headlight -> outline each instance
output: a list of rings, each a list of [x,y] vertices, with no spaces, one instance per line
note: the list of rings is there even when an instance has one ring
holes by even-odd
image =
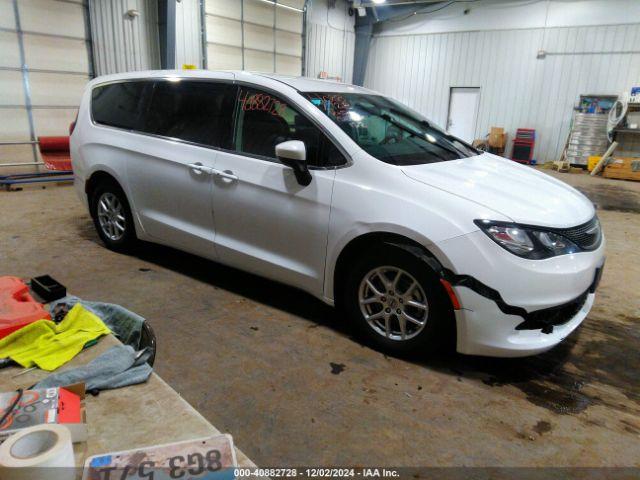
[[[523,226],[516,224],[486,220],[476,220],[475,222],[483,232],[499,245],[514,254],[524,258],[533,259],[543,259],[559,255],[575,253],[581,249],[572,242],[558,233],[548,230],[541,230],[534,227]]]

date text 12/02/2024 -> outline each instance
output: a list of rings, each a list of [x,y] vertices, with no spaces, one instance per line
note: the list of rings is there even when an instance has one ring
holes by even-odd
[[[384,468],[336,468],[314,467],[305,467],[303,468],[243,468],[235,469],[234,474],[236,478],[337,478],[397,478],[401,476],[396,469]]]

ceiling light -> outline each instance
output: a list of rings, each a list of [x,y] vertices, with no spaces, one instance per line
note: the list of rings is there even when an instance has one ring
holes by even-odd
[[[303,10],[298,8],[293,7],[288,5],[282,4],[272,0],[259,0],[265,3],[266,3],[280,7],[286,9],[292,10],[298,12],[303,13]],[[387,0],[382,0],[385,1]]]
[[[386,2],[386,0],[373,0],[371,1],[375,4],[381,4]]]

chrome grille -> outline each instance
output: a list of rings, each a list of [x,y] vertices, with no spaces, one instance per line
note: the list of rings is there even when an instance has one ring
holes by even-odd
[[[565,229],[558,229],[557,232],[570,240],[579,247],[584,250],[593,250],[599,247],[602,237],[601,227],[597,216],[594,216],[593,219],[586,223],[576,227]]]

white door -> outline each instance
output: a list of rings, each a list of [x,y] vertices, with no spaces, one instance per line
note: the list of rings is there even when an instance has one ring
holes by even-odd
[[[447,125],[447,132],[471,144],[475,138],[480,98],[480,88],[470,87],[451,87],[450,94],[449,115]]]
[[[140,126],[140,130],[151,135],[137,135],[134,154],[127,163],[127,175],[136,212],[146,234],[156,241],[211,258],[215,258],[214,239],[214,224],[212,198],[213,178],[212,173],[218,153],[213,147],[226,148],[231,138],[231,120],[236,88],[232,83],[232,74],[228,74],[228,81],[173,80],[155,80],[145,117]]]
[[[307,290],[317,295],[322,295],[327,240],[332,190],[336,169],[313,169],[324,158],[334,158],[337,150],[317,127],[283,100],[270,93],[243,87],[236,110],[236,137],[234,143],[236,153],[220,152],[216,159],[216,170],[224,174],[215,176],[213,190],[214,215],[216,227],[215,245],[220,260],[230,265]],[[275,157],[275,145],[287,140],[300,140],[305,142],[308,163],[312,166],[312,182],[306,186],[300,185],[292,169],[279,162]]]

